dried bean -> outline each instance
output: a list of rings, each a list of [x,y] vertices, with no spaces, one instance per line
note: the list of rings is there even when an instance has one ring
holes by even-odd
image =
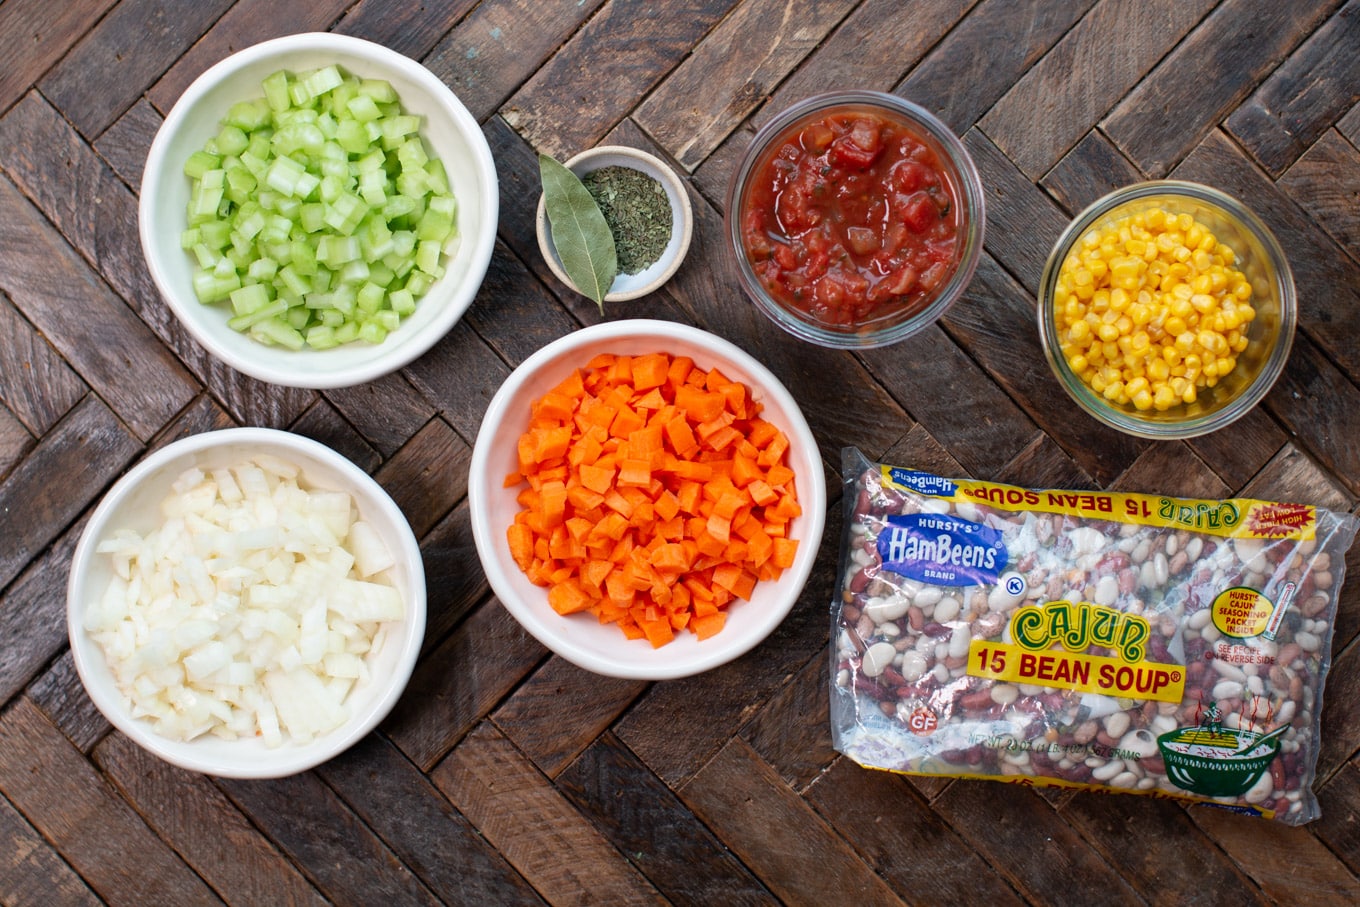
[[[1185,773],[1169,775],[1162,744],[1194,732],[1234,743],[1281,726],[1277,755],[1244,791],[1224,799],[1298,825],[1318,815],[1311,786],[1318,753],[1315,727],[1347,548],[1356,531],[1356,518],[1315,508],[1240,500],[1218,503],[1136,495],[1034,491],[879,468],[850,450],[845,463],[847,513],[837,625],[832,724],[837,748],[866,764],[908,772],[923,769],[1042,783],[1049,780],[1202,799],[1208,795],[1178,786]],[[879,546],[883,533],[906,533],[921,557],[889,554],[909,546]],[[1236,746],[1201,743],[1199,758],[1227,759]],[[1123,686],[1097,686],[1100,666],[1124,672]],[[1137,626],[1137,647],[1122,650],[1117,629]],[[1174,687],[1156,687],[1149,672],[1160,670],[1177,674]],[[1284,582],[1294,583],[1291,607],[1277,609]],[[916,536],[889,513],[923,521]],[[915,721],[923,710],[936,716],[933,731]],[[1315,538],[1299,541],[1294,529],[1307,522]],[[858,695],[879,707],[859,709],[849,701]],[[988,544],[1000,555],[985,561]],[[1232,599],[1227,589],[1250,590]]]

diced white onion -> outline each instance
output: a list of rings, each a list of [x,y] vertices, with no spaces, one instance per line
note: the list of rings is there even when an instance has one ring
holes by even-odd
[[[122,528],[100,541],[95,551],[110,557],[115,575],[101,595],[87,603],[83,625],[103,650],[133,716],[149,720],[158,734],[185,741],[207,733],[228,739],[255,735],[272,748],[289,739],[303,744],[342,725],[350,713],[345,700],[371,675],[367,658],[387,632],[387,623],[404,619],[405,605],[386,573],[396,562],[375,529],[361,520],[350,494],[302,488],[298,467],[276,457],[260,456],[227,469],[187,470],[161,505],[162,525],[144,537]]]

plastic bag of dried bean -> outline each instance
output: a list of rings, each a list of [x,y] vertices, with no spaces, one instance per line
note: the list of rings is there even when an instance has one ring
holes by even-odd
[[[1319,713],[1345,556],[1360,520],[1317,507],[1242,499],[1206,501],[1145,494],[1036,490],[937,475],[872,463],[851,447],[843,456],[845,519],[838,600],[833,606],[832,732],[836,749],[866,766],[910,773],[1121,791],[1195,800],[1299,825],[1320,815],[1311,787],[1319,749]]]

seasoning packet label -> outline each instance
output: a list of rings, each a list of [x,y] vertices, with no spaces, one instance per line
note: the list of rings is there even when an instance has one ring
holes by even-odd
[[[1311,787],[1319,749],[1321,700],[1346,553],[1360,524],[1354,516],[1307,505],[1240,499],[1209,501],[1148,494],[1028,489],[873,463],[849,447],[843,453],[846,516],[840,563],[840,594],[833,606],[832,734],[836,749],[865,766],[909,773],[1110,790],[1199,801],[1299,825],[1320,815]]]

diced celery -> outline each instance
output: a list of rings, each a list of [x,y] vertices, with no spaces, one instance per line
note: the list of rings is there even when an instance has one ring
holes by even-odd
[[[265,78],[262,84],[267,102],[272,110],[277,113],[288,109],[290,101],[289,94],[289,87],[290,81],[288,71],[280,70]]]
[[[217,152],[224,156],[233,156],[238,155],[248,147],[248,139],[245,132],[238,126],[229,124],[223,126],[216,137]]]
[[[379,104],[390,104],[398,101],[398,95],[389,82],[379,79],[362,79],[359,84],[359,93],[370,98]]]
[[[360,311],[370,314],[378,312],[382,306],[387,292],[381,287],[372,283],[364,283],[356,295],[356,305]]]
[[[314,349],[320,350],[332,348],[339,345],[335,338],[335,326],[323,325],[310,326],[305,333],[305,338],[307,345]]]
[[[365,321],[359,329],[359,338],[373,344],[379,344],[386,339],[388,331],[375,321]]]
[[[262,284],[256,283],[243,286],[232,292],[230,296],[233,312],[238,316],[246,316],[257,312],[269,306],[273,301],[267,288]]]
[[[193,290],[203,303],[230,302],[229,325],[264,343],[298,349],[306,345],[321,349],[359,340],[378,344],[406,318],[444,270],[445,252],[456,235],[457,210],[443,165],[431,157],[419,136],[420,118],[403,112],[391,84],[381,80],[360,80],[329,66],[297,75],[280,70],[263,80],[264,97],[232,104],[214,136],[186,160],[184,170],[191,182],[187,229],[180,236],[180,244],[196,263]]]
[[[222,168],[222,155],[214,154],[202,150],[191,153],[186,161],[184,168],[184,174],[194,180],[200,180],[206,172]]]
[[[284,319],[275,317],[261,321],[250,326],[251,336],[268,344],[276,344],[294,350],[301,350],[305,344],[305,340],[302,334]]]

